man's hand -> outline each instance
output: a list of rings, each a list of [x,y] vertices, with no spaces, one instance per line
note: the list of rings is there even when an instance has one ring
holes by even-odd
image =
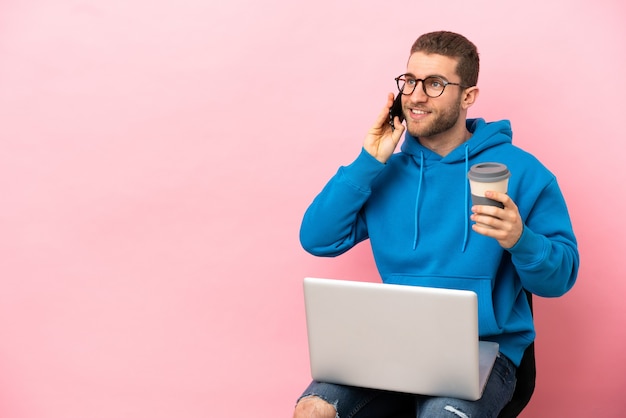
[[[386,105],[379,115],[373,127],[369,130],[364,143],[364,149],[371,155],[383,164],[386,163],[393,153],[398,143],[405,128],[401,123],[397,115],[394,119],[395,130],[392,129],[389,123],[389,112],[394,100],[394,95],[389,93]]]
[[[496,239],[503,248],[507,249],[513,247],[518,241],[521,236],[523,229],[523,222],[519,213],[517,206],[507,194],[493,191],[486,191],[485,197],[501,202],[504,206],[503,209],[494,206],[476,205],[471,208],[473,213],[469,218],[476,223],[472,227],[474,231],[483,235]]]

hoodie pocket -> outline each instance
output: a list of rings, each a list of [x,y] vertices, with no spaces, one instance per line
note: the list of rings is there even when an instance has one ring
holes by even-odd
[[[491,280],[485,278],[469,277],[431,276],[425,276],[398,274],[393,274],[386,277],[385,282],[386,283],[427,287],[444,288],[472,291],[477,294],[478,308],[479,336],[485,336],[501,334],[503,330],[498,324],[493,308],[492,289],[492,284]]]

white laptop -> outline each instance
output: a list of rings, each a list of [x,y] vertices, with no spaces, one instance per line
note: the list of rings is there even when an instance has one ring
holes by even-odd
[[[304,278],[304,291],[311,372],[313,380],[370,388],[434,396],[447,396],[475,401],[480,398],[498,352],[498,343],[478,341],[477,295],[470,291],[314,278]]]

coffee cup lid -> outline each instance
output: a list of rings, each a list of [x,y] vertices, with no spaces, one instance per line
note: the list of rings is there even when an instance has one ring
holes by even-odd
[[[504,164],[493,162],[487,162],[483,163],[480,163],[473,165],[468,173],[468,179],[479,182],[497,182],[506,179],[510,177],[510,172]]]

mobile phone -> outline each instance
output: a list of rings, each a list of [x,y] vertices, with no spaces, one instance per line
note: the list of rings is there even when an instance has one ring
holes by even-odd
[[[394,100],[389,112],[389,124],[391,125],[392,129],[395,129],[394,122],[394,116],[398,116],[401,123],[404,119],[404,115],[403,115],[401,99],[402,94],[398,92],[398,94]]]

